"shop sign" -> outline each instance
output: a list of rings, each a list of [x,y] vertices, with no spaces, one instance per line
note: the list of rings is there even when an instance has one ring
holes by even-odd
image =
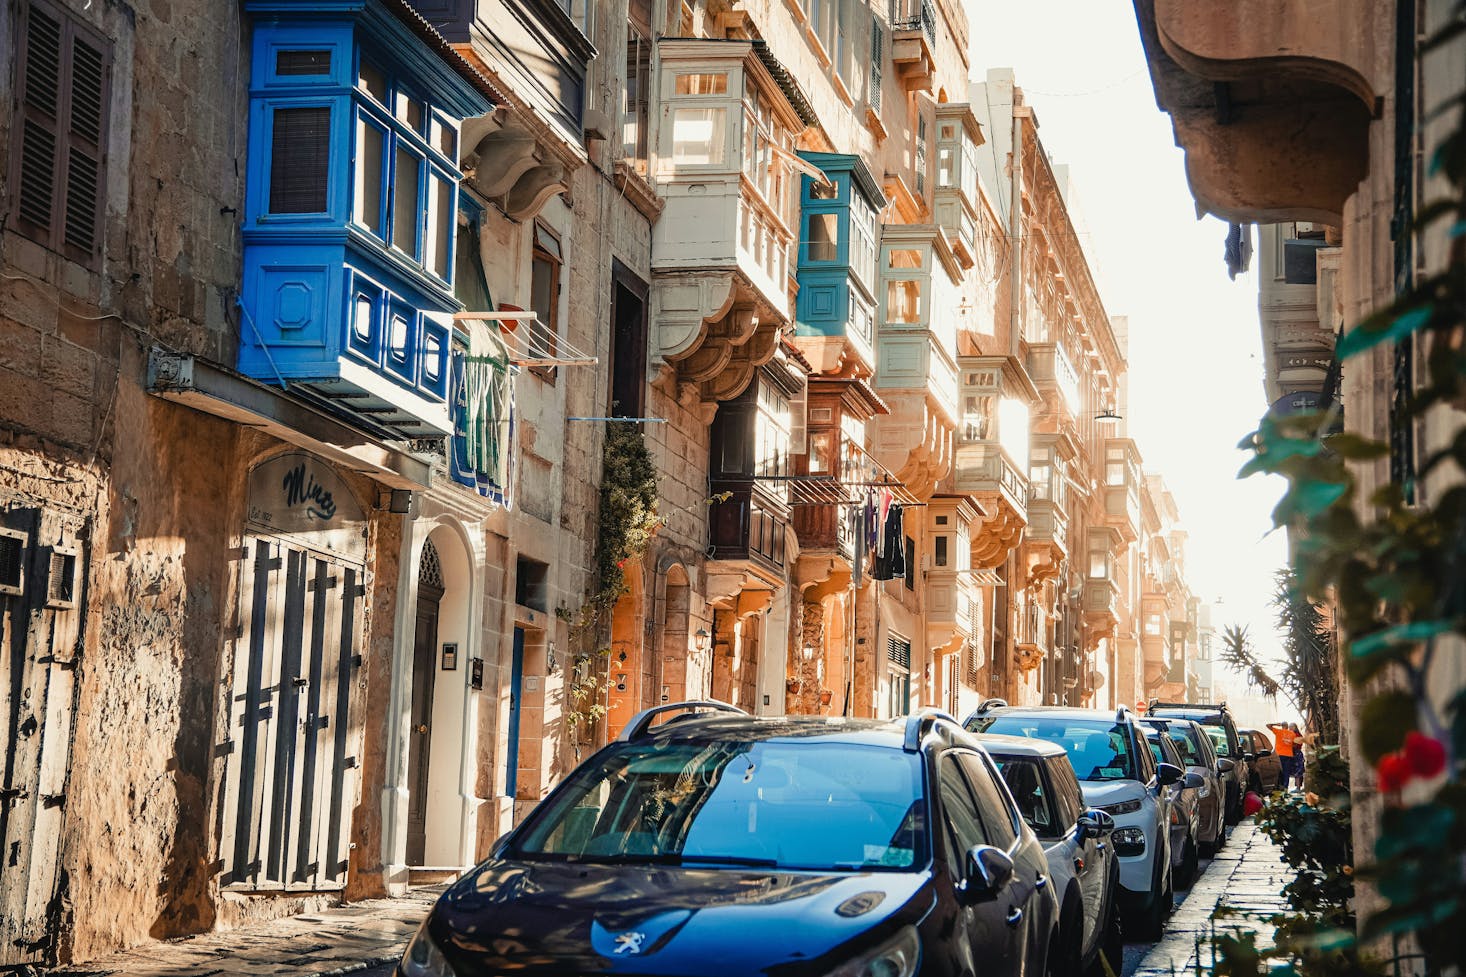
[[[302,543],[360,558],[364,556],[366,519],[349,488],[329,464],[305,452],[290,452],[267,460],[250,471],[248,495],[248,520],[253,527],[279,535],[304,536]]]

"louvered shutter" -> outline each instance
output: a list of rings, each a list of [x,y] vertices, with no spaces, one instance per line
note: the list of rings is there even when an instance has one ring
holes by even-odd
[[[81,263],[93,266],[100,255],[105,179],[106,116],[109,97],[110,53],[108,44],[49,4],[34,0],[23,9],[18,102],[18,140],[15,214],[18,227],[27,235]]]
[[[882,26],[879,21],[873,19],[872,24],[871,62],[870,86],[868,99],[869,107],[878,113],[881,109],[882,62],[884,34]]]
[[[274,109],[271,155],[269,203],[270,214],[321,213],[327,211],[327,183],[329,175],[330,129],[330,107],[293,107]]]

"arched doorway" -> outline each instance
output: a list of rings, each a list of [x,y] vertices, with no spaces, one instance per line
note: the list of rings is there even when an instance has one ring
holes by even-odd
[[[407,860],[410,865],[424,865],[433,724],[433,702],[436,690],[438,621],[444,589],[440,554],[430,538],[424,545],[419,562],[416,619],[414,645],[409,756],[409,803]]]
[[[423,544],[417,568],[408,744],[408,805],[406,861],[409,866],[457,866],[462,860],[464,757],[472,764],[473,753],[465,710],[470,669],[468,632],[470,560],[464,544],[449,526],[438,526]]]
[[[681,701],[690,698],[687,692],[687,672],[689,655],[692,647],[689,633],[691,608],[689,579],[685,568],[679,564],[668,569],[665,582],[665,607],[660,655],[662,659],[661,684],[657,697],[659,703]]]

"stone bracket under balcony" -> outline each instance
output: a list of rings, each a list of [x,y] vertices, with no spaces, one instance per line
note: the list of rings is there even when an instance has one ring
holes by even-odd
[[[1068,551],[1067,542],[1068,523],[1065,514],[1049,500],[1031,500],[1028,509],[1028,522],[1022,547],[1023,563],[1028,585],[1039,585],[1058,578]]]
[[[951,472],[955,448],[953,427],[948,419],[924,398],[899,397],[892,398],[889,415],[877,420],[876,456],[917,499],[927,499]]]
[[[1339,225],[1345,200],[1355,192],[1368,169],[1368,129],[1390,87],[1391,51],[1379,47],[1393,37],[1393,5],[1363,0],[1318,0],[1310,3],[1245,0],[1223,3],[1192,0],[1133,0],[1159,105],[1172,116],[1176,142],[1185,151],[1187,176],[1199,210],[1233,221],[1309,220]]]
[[[1010,505],[1003,496],[979,497],[983,510],[990,514],[975,527],[972,539],[971,560],[974,568],[991,569],[1001,566],[1007,559],[1008,555],[1017,544],[1026,525],[1026,515]]]
[[[778,348],[783,320],[763,304],[756,289],[735,270],[693,272],[656,273],[653,279],[651,310],[654,352],[653,381],[675,392],[681,404],[698,408],[709,422],[718,402],[739,396],[751,381],[758,367],[771,360]]]
[[[548,129],[527,110],[502,109],[491,116],[466,121],[463,128],[464,153],[461,164],[468,182],[484,199],[494,201],[512,220],[523,221],[531,219],[555,196],[568,192],[571,174],[581,161],[549,134]]]

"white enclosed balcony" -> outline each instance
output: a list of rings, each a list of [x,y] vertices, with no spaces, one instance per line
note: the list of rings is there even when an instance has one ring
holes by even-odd
[[[1009,357],[960,357],[962,413],[958,431],[954,477],[955,490],[977,496],[988,515],[981,532],[973,538],[973,562],[978,567],[996,567],[1005,560],[1028,521],[1031,410],[1038,393],[1019,362]]]
[[[978,159],[977,147],[985,141],[969,105],[962,103],[941,103],[936,108],[937,132],[937,175],[934,202],[935,219],[945,232],[958,261],[964,269],[972,269],[977,257],[977,227],[979,200],[977,163]]]
[[[1135,542],[1140,526],[1140,499],[1141,459],[1134,442],[1128,438],[1108,439],[1105,443],[1105,523],[1117,530],[1126,542]]]
[[[654,352],[658,367],[681,383],[700,384],[704,402],[736,397],[752,378],[754,369],[773,355],[780,332],[792,320],[791,293],[796,238],[799,161],[794,152],[796,137],[815,118],[793,79],[759,41],[667,38],[660,41],[659,114],[651,173],[666,206],[654,227],[652,244]]]

